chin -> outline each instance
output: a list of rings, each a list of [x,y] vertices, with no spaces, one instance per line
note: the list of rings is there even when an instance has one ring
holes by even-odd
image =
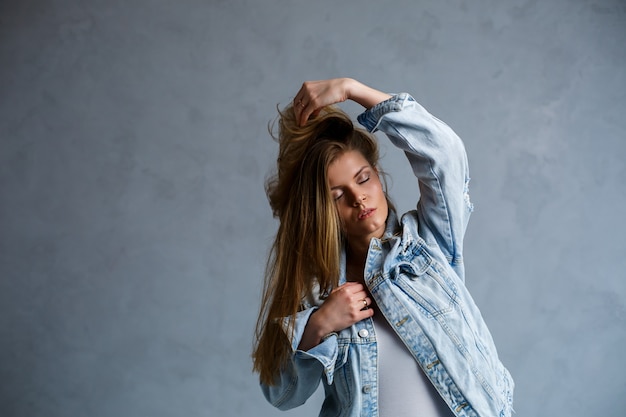
[[[377,222],[370,230],[368,234],[374,237],[380,238],[383,236],[385,229],[386,223],[384,222],[381,223]]]
[[[382,215],[381,218],[376,220],[376,226],[377,224],[376,230],[383,228],[382,229],[384,234],[384,228],[385,230],[387,219],[387,213],[385,213],[384,219]]]

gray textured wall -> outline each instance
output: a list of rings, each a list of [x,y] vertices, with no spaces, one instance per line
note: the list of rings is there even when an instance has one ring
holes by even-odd
[[[304,80],[349,75],[389,92],[409,91],[464,138],[470,159],[475,210],[466,241],[468,284],[491,327],[503,360],[517,380],[516,407],[519,416],[624,416],[626,393],[626,221],[626,6],[623,1],[369,1],[148,1],[6,0],[0,3],[0,409],[2,417],[227,416],[311,416],[319,407],[319,395],[302,408],[282,414],[265,403],[251,370],[250,351],[264,262],[275,227],[263,190],[263,178],[272,167],[277,148],[265,131],[278,103],[286,104]],[[415,186],[401,154],[383,142],[386,155],[382,164],[394,176],[392,194],[403,211],[413,207]]]

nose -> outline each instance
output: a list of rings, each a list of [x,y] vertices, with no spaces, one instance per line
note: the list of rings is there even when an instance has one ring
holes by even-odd
[[[353,205],[356,207],[363,205],[364,201],[366,200],[366,196],[364,194],[362,195],[357,195],[355,196]]]

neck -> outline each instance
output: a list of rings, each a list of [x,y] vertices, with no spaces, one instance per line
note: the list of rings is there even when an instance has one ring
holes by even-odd
[[[369,246],[369,242],[358,242],[358,245],[353,242],[348,242],[346,246],[346,279],[349,281],[354,281],[359,282],[365,285],[363,277]]]
[[[369,248],[369,243],[361,242],[348,242],[346,249],[346,255],[348,264],[354,267],[360,267],[360,269],[363,269],[366,259]]]

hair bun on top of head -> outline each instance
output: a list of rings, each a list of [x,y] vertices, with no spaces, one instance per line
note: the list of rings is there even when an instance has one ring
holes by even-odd
[[[319,118],[314,119],[313,123],[317,122],[316,137],[318,139],[330,139],[340,141],[344,141],[346,137],[353,131],[354,127],[352,121],[346,117],[344,113],[332,112],[317,116]]]
[[[315,116],[311,116],[307,122],[302,126],[299,126],[293,106],[290,105],[282,111],[279,110],[278,125],[279,129],[278,133],[278,137],[272,134],[282,146],[292,143],[307,141],[313,141],[323,138],[332,139],[340,141],[344,140],[346,136],[354,130],[354,126],[349,116],[342,110],[335,106],[327,106],[321,109]]]

